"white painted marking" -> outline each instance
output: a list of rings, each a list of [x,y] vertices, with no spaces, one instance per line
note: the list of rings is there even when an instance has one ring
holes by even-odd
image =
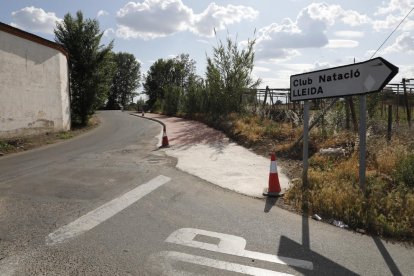
[[[90,230],[129,206],[148,194],[171,180],[171,178],[161,175],[120,196],[103,205],[70,223],[58,229],[46,237],[46,244],[51,245],[63,242],[68,239],[72,238]]]
[[[308,261],[285,257],[281,257],[274,255],[264,253],[245,250],[246,242],[244,238],[232,235],[191,228],[182,228],[172,233],[165,241],[168,242],[195,248],[227,254],[260,260],[269,262],[298,267],[310,270],[313,270],[313,263]],[[220,239],[219,244],[213,244],[196,241],[194,239],[198,235],[204,235]]]
[[[204,257],[177,252],[171,251],[165,251],[157,254],[159,259],[165,259],[170,262],[173,261],[177,262],[178,261],[190,263],[203,266],[240,273],[249,275],[266,276],[291,276],[291,274],[288,274],[265,269],[248,266],[229,262],[216,260]],[[168,268],[171,271],[164,271],[167,272],[179,272],[171,267]]]
[[[368,75],[368,76],[364,83],[365,88],[369,91],[372,90],[373,86],[374,88],[375,83],[376,83],[374,78],[370,75]]]

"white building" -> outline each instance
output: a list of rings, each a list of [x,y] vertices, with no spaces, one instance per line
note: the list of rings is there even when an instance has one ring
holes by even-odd
[[[48,132],[70,130],[70,112],[67,52],[58,44],[0,22],[0,138],[7,138]]]

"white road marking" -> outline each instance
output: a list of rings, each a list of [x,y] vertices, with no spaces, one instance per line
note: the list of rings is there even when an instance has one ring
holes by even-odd
[[[63,242],[68,239],[72,238],[90,230],[129,206],[148,194],[171,180],[171,178],[161,175],[120,196],[103,205],[70,223],[58,229],[46,237],[46,245],[52,245]]]
[[[245,250],[246,242],[244,238],[232,235],[191,228],[182,228],[172,233],[165,241],[167,242],[210,251],[233,255],[265,261],[269,262],[298,267],[310,270],[313,270],[313,263],[308,261],[273,255],[264,253]],[[203,235],[221,239],[218,244],[205,243],[194,240],[197,235]]]
[[[175,262],[179,261],[189,263],[215,268],[249,275],[266,276],[291,276],[291,274],[288,274],[265,269],[248,266],[229,262],[216,260],[205,257],[187,254],[179,252],[171,251],[165,251],[157,254],[158,259],[164,259],[169,262],[171,266],[163,268],[170,271],[164,271],[164,273],[170,274],[169,272],[173,272],[171,274],[179,274],[178,271],[172,268],[171,262]]]

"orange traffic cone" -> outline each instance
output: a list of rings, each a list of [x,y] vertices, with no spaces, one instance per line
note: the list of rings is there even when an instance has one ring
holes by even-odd
[[[268,187],[263,193],[264,196],[281,196],[281,189],[278,175],[277,168],[275,153],[271,153],[271,162],[270,167],[269,180]]]
[[[166,128],[164,125],[163,132],[162,143],[161,147],[168,147],[169,145],[168,137],[167,136],[166,132]]]

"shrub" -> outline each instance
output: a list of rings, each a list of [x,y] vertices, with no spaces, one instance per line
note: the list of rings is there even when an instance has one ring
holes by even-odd
[[[414,188],[414,154],[411,154],[401,160],[402,161],[397,164],[395,175],[396,180],[403,183],[407,186],[411,188]]]
[[[181,92],[181,88],[176,86],[169,86],[164,93],[164,102],[163,111],[168,115],[174,115],[178,112],[179,108]]]

